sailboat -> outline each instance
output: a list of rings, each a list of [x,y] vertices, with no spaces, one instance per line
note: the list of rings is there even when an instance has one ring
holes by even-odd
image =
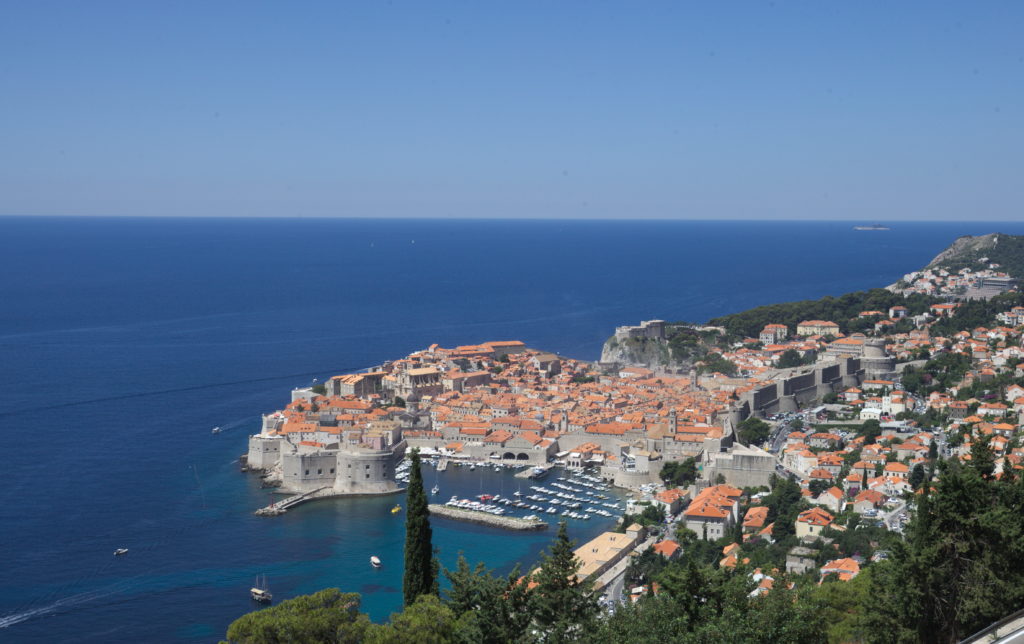
[[[262,603],[270,603],[272,600],[272,595],[269,590],[266,579],[266,576],[264,575],[261,582],[260,577],[258,576],[254,587],[250,589],[251,598],[255,601]]]
[[[440,492],[439,481],[439,474],[435,471],[435,485],[432,487],[431,492],[432,495],[436,495]]]

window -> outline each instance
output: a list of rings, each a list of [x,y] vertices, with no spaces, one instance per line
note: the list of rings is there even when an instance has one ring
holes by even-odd
[[[367,474],[365,475],[368,480],[370,478],[370,474],[369,473],[365,473]]]
[[[307,475],[307,477],[310,473],[310,470],[306,469],[308,470],[305,470],[305,475]]]
[[[322,468],[320,469],[318,469],[317,472],[318,475],[322,475]]]
[[[335,468],[330,468],[330,473],[333,474],[335,473]]]

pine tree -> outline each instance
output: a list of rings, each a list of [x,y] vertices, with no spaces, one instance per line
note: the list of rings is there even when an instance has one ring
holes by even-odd
[[[917,490],[925,480],[926,476],[924,468],[919,462],[913,468],[908,481],[913,490]]]
[[[542,557],[541,569],[532,576],[537,585],[531,593],[531,606],[536,625],[544,642],[563,642],[583,639],[590,630],[597,616],[599,609],[590,581],[578,579],[579,562],[575,557],[567,533],[565,521],[559,524],[559,531],[549,553]]]
[[[409,607],[420,595],[431,594],[437,595],[436,566],[433,559],[432,540],[432,532],[429,521],[429,512],[426,494],[424,490],[418,450],[413,450],[411,454],[410,476],[407,491],[406,537],[404,552],[405,567],[403,581],[404,605]]]

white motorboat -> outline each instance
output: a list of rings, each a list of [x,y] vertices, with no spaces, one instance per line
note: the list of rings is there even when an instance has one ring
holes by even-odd
[[[380,568],[382,565],[381,561],[376,555],[370,557],[370,562],[372,566],[376,568]]]

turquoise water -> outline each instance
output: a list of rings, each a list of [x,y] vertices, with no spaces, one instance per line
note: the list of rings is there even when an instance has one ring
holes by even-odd
[[[806,298],[883,285],[922,265],[960,233],[1024,232],[1024,224],[893,224],[893,231],[865,233],[835,223],[98,219],[0,218],[0,418],[4,440],[4,483],[0,490],[0,641],[203,642],[222,636],[231,620],[253,608],[246,592],[258,574],[267,574],[276,600],[332,586],[364,594],[364,607],[378,621],[400,606],[402,519],[387,512],[395,499],[332,500],[305,505],[275,519],[252,516],[269,498],[256,477],[239,473],[237,460],[263,414],[286,405],[292,387],[401,356],[435,342],[448,346],[505,338],[591,360],[616,326],[653,318],[699,321],[762,303]],[[532,563],[552,534],[514,533],[437,519],[434,534],[443,564],[452,566],[459,551],[506,573],[517,562]],[[511,489],[511,475],[455,469],[441,478],[442,498]],[[571,524],[571,536],[581,541],[606,526],[596,519]],[[371,553],[384,559],[380,571],[368,566]],[[111,556],[118,546],[131,549],[126,557]]]

